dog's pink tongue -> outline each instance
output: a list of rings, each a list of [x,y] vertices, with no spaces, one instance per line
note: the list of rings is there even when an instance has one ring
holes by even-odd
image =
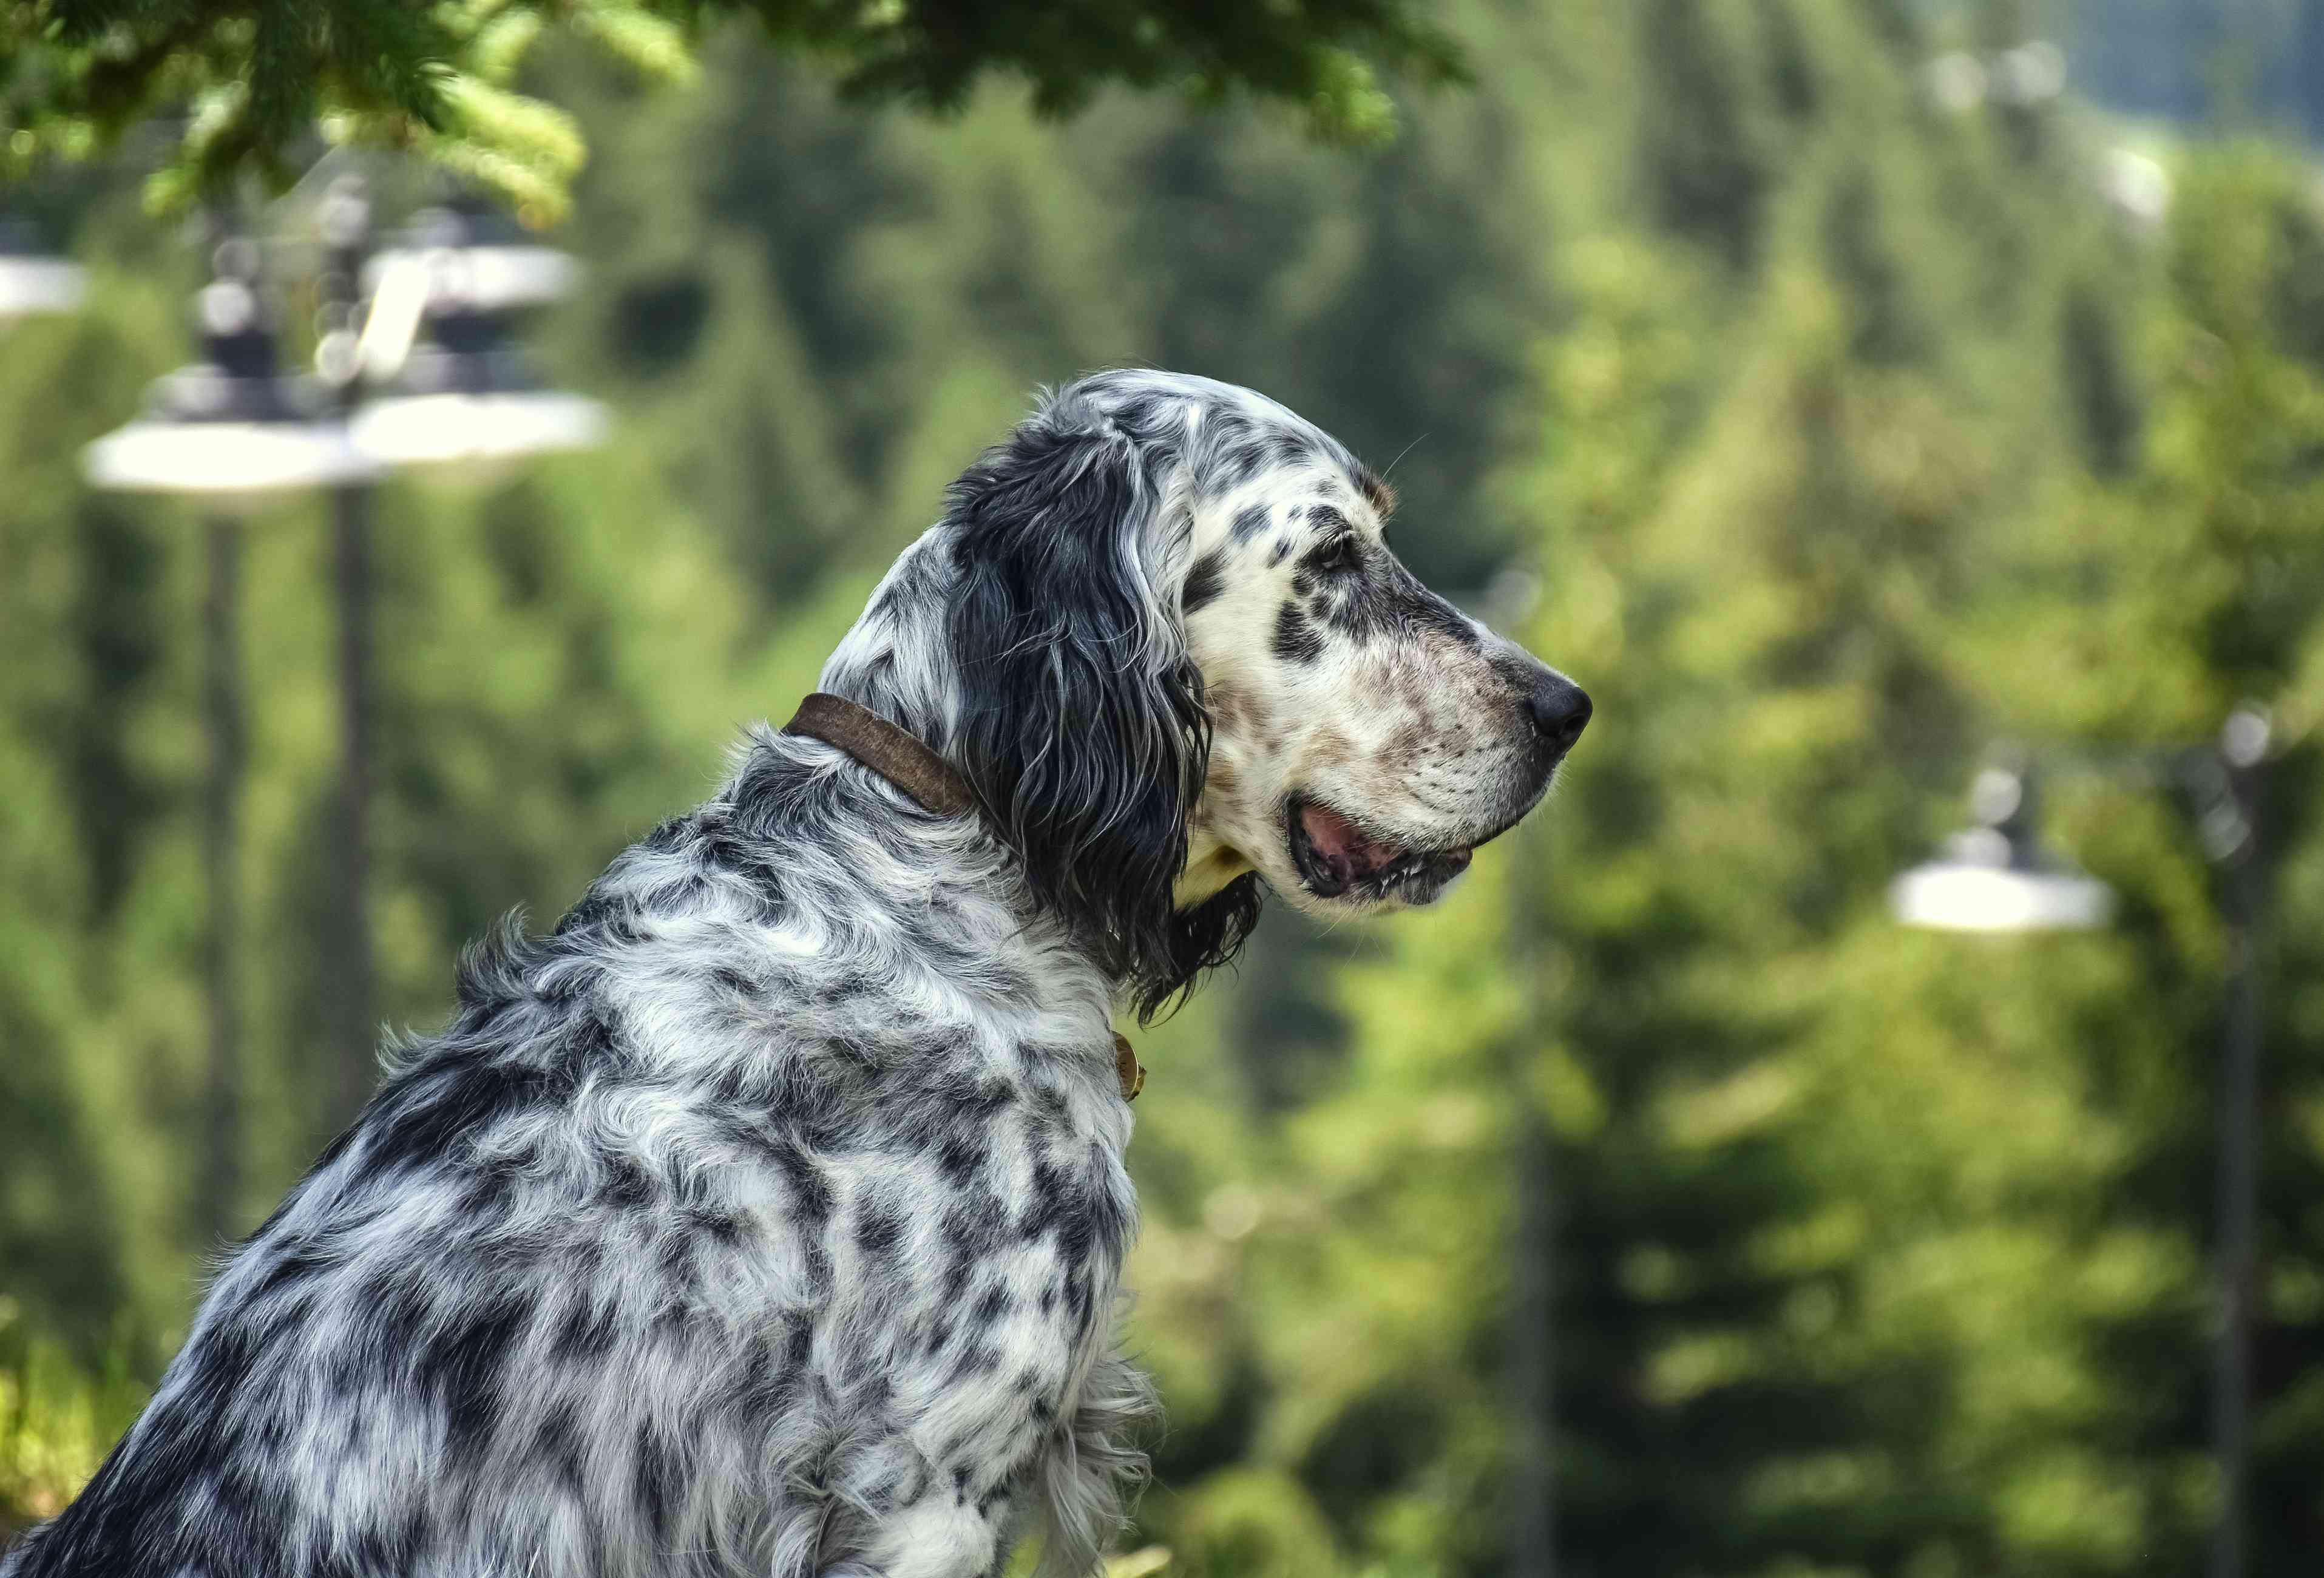
[[[1344,882],[1364,876],[1395,858],[1395,851],[1367,837],[1349,819],[1321,805],[1309,805],[1302,810],[1303,827],[1312,844],[1331,866],[1335,876]]]

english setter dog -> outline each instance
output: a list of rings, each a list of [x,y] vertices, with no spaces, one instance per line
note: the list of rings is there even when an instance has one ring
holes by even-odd
[[[1088,1574],[1117,1533],[1143,1462],[1130,1438],[1150,1393],[1114,1345],[1113,1307],[1136,1209],[1123,1157],[1132,1126],[1111,1022],[1117,1001],[1148,1018],[1241,944],[1267,888],[1324,917],[1425,904],[1538,800],[1591,712],[1576,686],[1423,588],[1388,548],[1388,489],[1335,440],[1257,393],[1192,376],[1121,370],[1057,391],[950,489],[944,518],[902,555],[825,669],[821,687],[961,783],[972,811],[930,810],[878,757],[803,732],[754,732],[721,793],[623,852],[547,937],[509,925],[464,959],[449,1027],[403,1048],[378,1094],[219,1274],[148,1407],[77,1500],[0,1563],[0,1578],[962,1578],[1000,1572],[1019,1536],[1039,1529],[1051,1572]]]

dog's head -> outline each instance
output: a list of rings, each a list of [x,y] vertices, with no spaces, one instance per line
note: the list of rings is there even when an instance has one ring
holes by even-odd
[[[1430,592],[1397,560],[1388,543],[1389,489],[1336,444],[1288,413],[1259,406],[1249,419],[1257,431],[1229,448],[1189,510],[1190,558],[1180,588],[1180,615],[1213,731],[1204,785],[1193,812],[1183,899],[1214,891],[1250,870],[1303,909],[1332,916],[1433,901],[1468,864],[1473,849],[1508,829],[1536,803],[1590,717],[1591,702],[1577,686]]]
[[[1510,827],[1538,801],[1591,714],[1580,687],[1420,586],[1388,547],[1389,490],[1333,438],[1263,396],[1204,379],[1135,370],[1098,374],[1059,391],[954,484],[946,518],[920,548],[940,563],[900,566],[866,616],[896,628],[881,639],[891,688],[901,672],[907,606],[939,607],[947,695],[931,706],[893,697],[964,770],[1018,852],[1038,894],[1075,925],[1148,1013],[1237,947],[1258,913],[1259,881],[1311,912],[1336,916],[1432,901],[1467,866],[1472,849]],[[871,655],[843,647],[825,682]]]

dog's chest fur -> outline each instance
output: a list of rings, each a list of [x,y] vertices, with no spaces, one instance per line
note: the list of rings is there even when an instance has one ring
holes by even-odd
[[[999,1564],[1027,1518],[1046,1514],[1065,1560],[1085,1562],[1110,1530],[1142,1386],[1111,1351],[1110,1321],[1135,1206],[1122,1161],[1130,1120],[1115,1084],[1105,983],[1018,896],[1002,858],[972,821],[924,817],[824,746],[762,735],[724,796],[627,852],[549,939],[503,936],[467,961],[453,1027],[410,1050],[401,1072],[223,1274],[154,1404],[87,1494],[21,1556],[23,1572],[281,1574],[398,1572],[964,1573]]]

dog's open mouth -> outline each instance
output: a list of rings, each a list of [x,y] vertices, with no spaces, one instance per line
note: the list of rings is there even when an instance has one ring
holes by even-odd
[[[1293,860],[1307,890],[1321,899],[1353,897],[1375,900],[1397,900],[1416,904],[1428,902],[1469,865],[1474,846],[1463,845],[1425,852],[1367,834],[1346,816],[1323,804],[1294,796],[1286,807],[1286,835]]]

